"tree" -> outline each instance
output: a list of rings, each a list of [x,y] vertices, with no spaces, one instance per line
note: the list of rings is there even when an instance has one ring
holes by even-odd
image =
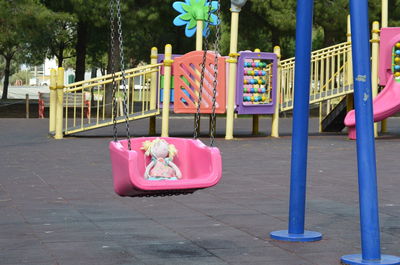
[[[0,56],[0,81],[2,81],[5,76],[5,60],[3,56]],[[17,60],[13,60],[11,63],[10,70],[10,76],[12,75],[18,71],[18,65]]]
[[[76,18],[70,14],[61,12],[57,13],[53,12],[50,24],[49,22],[49,27],[48,32],[51,32],[48,36],[48,51],[47,55],[50,58],[56,57],[58,62],[58,67],[62,67],[64,60],[73,57],[73,48],[75,43],[76,35]]]
[[[7,99],[9,79],[11,72],[11,66],[12,62],[17,56],[27,62],[33,62],[38,60],[44,54],[45,46],[43,45],[43,41],[46,31],[48,20],[50,15],[47,9],[34,0],[20,0],[18,1],[0,1],[0,55],[5,59],[4,75],[3,92],[2,99]]]
[[[47,7],[56,12],[68,13],[70,16],[74,16],[76,20],[74,41],[74,47],[76,59],[75,73],[76,77],[76,81],[80,81],[84,79],[84,75],[86,67],[86,59],[89,45],[90,45],[93,36],[104,34],[104,39],[109,38],[106,32],[102,31],[102,25],[106,24],[109,20],[108,16],[108,0],[56,0],[58,1],[50,0],[41,0]]]

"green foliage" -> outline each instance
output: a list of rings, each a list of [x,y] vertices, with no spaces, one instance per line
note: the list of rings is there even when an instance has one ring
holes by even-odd
[[[76,35],[77,20],[75,16],[67,13],[61,12],[52,12],[51,20],[46,31],[50,33],[46,36],[48,45],[47,56],[49,58],[53,58],[54,56],[57,58],[59,67],[63,67],[63,61],[73,56],[75,51],[73,51],[75,43]]]
[[[3,56],[0,56],[0,81],[3,80],[3,79],[5,75],[5,60]],[[17,60],[13,60],[10,67],[10,75],[14,74],[18,69],[18,65]],[[1,88],[2,86],[2,84],[0,84]]]
[[[37,64],[43,61],[43,55],[46,49],[45,40],[47,26],[51,13],[43,6],[35,0],[20,0],[18,1],[0,1],[0,54],[5,59],[6,65],[4,69],[4,82],[2,99],[6,99],[8,90],[9,78],[12,72],[9,66],[13,60],[18,60],[18,62],[24,62],[33,64]]]
[[[29,81],[32,76],[31,72],[28,70],[23,70],[13,74],[10,78],[10,84],[14,85],[15,84],[17,80],[21,80],[23,85],[25,85],[29,84]]]
[[[315,27],[313,28],[312,37],[312,46],[314,50],[321,49],[325,47],[324,44],[324,40],[325,38],[324,33],[324,29],[321,27]]]
[[[78,26],[83,26],[85,30],[84,51],[86,55],[86,68],[99,68],[104,72],[110,62],[108,57],[109,51],[110,35],[109,0],[26,0],[10,1],[0,0],[0,55],[12,55],[13,59],[23,62],[42,62],[45,53],[49,58],[55,56],[67,67],[76,65],[77,42],[78,38],[77,34]],[[181,54],[194,50],[195,40],[184,37],[184,27],[174,27],[172,21],[178,14],[172,7],[174,0],[130,0],[121,2],[122,14],[122,25],[124,36],[124,46],[126,67],[133,67],[141,61],[149,61],[150,48],[154,46],[159,49],[159,53],[163,53],[165,44],[170,43],[173,47],[173,53]],[[253,50],[257,47],[263,51],[272,51],[275,45],[281,46],[283,58],[294,56],[295,46],[296,9],[297,0],[278,1],[274,0],[250,0],[243,8],[240,14],[239,37],[238,50]],[[346,33],[347,15],[349,11],[348,0],[322,0],[314,2],[314,16],[313,49],[318,49],[342,42],[346,40]],[[225,55],[229,53],[231,13],[229,11],[231,1],[221,1],[222,6],[221,41],[221,53]],[[400,0],[392,0],[389,9],[389,26],[396,26],[400,24]],[[381,0],[369,0],[370,21],[380,20]],[[212,26],[210,40],[213,41],[215,30]],[[0,60],[0,73],[3,67]]]
[[[0,54],[6,57],[14,57],[18,52],[21,59],[23,59],[28,62],[34,62],[41,57],[45,48],[43,44],[43,38],[46,33],[44,29],[48,23],[50,14],[47,9],[40,5],[34,0],[20,0],[18,1],[0,1]]]

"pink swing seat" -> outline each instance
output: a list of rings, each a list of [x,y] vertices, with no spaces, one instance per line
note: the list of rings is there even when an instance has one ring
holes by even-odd
[[[160,138],[175,146],[178,152],[173,161],[180,169],[182,173],[182,178],[178,180],[148,180],[144,178],[145,168],[150,162],[150,157],[146,156],[141,148],[144,141],[157,139],[155,137],[131,138],[131,150],[128,151],[127,140],[113,141],[109,144],[112,167],[112,171],[114,183],[114,190],[118,195],[135,197],[140,196],[158,196],[191,193],[198,189],[208,188],[217,184],[221,178],[222,174],[222,162],[219,149],[215,147],[209,147],[205,145],[199,140],[179,138]]]

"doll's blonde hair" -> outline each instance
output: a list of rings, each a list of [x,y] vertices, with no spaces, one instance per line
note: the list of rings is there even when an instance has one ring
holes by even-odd
[[[149,156],[151,155],[151,151],[154,145],[159,142],[166,142],[164,143],[168,145],[168,149],[169,155],[168,153],[169,158],[173,159],[173,158],[178,152],[176,148],[173,144],[168,144],[168,142],[163,139],[157,138],[156,139],[152,141],[146,140],[148,141],[143,142],[142,150],[145,150],[145,155]]]

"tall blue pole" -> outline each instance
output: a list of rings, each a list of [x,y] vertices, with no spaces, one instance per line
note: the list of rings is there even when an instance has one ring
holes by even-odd
[[[341,259],[344,264],[400,264],[400,258],[393,256],[381,255],[379,223],[378,202],[375,150],[374,141],[373,114],[372,101],[371,74],[370,55],[369,32],[368,9],[368,0],[350,0],[350,9],[352,40],[353,69],[354,85],[354,98],[356,115],[357,157],[359,190],[360,224],[362,254],[346,255]]]
[[[283,230],[271,232],[271,238],[278,240],[291,241],[316,241],[321,239],[322,235],[318,232],[308,231],[304,231],[305,215],[306,192],[307,157],[308,141],[309,102],[310,86],[311,59],[312,37],[313,5],[313,0],[297,0],[296,29],[295,73],[295,82],[293,120],[293,130],[292,145],[291,168],[290,201],[289,210],[289,221],[288,230]]]

